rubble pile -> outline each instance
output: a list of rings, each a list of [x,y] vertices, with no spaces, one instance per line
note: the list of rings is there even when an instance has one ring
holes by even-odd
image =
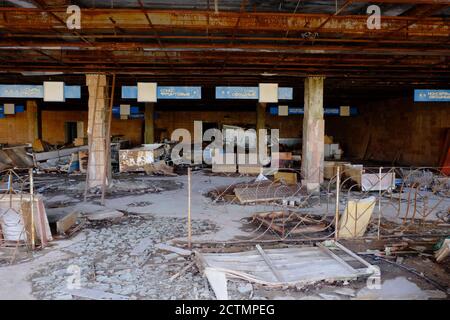
[[[127,296],[132,299],[210,299],[214,296],[209,290],[206,279],[194,269],[184,273],[172,281],[169,279],[190,263],[190,258],[157,249],[155,245],[186,234],[186,219],[176,218],[161,218],[128,216],[126,219],[117,224],[104,228],[86,229],[86,238],[62,250],[68,253],[73,257],[51,263],[31,276],[33,292],[34,296],[40,299],[71,299],[67,285],[73,266],[78,266],[81,271],[80,283],[81,287]],[[205,220],[194,220],[192,224],[193,234],[202,234],[214,231],[217,227],[212,223]],[[132,254],[134,248],[143,242],[148,246],[142,254],[138,255]]]

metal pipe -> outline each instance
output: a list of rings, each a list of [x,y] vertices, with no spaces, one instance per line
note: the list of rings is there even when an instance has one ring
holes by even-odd
[[[35,236],[34,217],[34,185],[33,174],[33,170],[31,167],[29,170],[30,191],[30,206],[31,216],[30,220],[31,228],[31,245],[33,251],[35,248]]]
[[[335,214],[335,240],[338,241],[339,237],[338,238],[339,228],[339,203],[340,183],[340,167],[338,164],[337,168],[336,189],[336,195]]]

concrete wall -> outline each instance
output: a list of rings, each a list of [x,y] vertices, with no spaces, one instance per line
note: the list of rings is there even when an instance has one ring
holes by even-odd
[[[64,144],[65,140],[65,122],[72,122],[83,121],[85,130],[87,129],[87,111],[73,111],[69,110],[63,111],[53,111],[43,110],[41,114],[42,120],[42,139],[52,144]],[[0,120],[0,143],[7,143],[13,145],[27,143],[31,143],[28,138],[28,126],[26,112],[13,115],[6,116],[6,118]],[[134,146],[142,143],[142,136],[143,120],[127,120],[113,119],[111,129],[112,135],[124,135],[124,138],[129,140]]]
[[[353,117],[327,117],[325,123],[326,133],[335,137],[335,140],[342,144],[346,156],[361,158],[366,154],[366,159],[371,160],[391,162],[396,159],[399,164],[418,166],[438,166],[439,158],[441,154],[445,137],[446,131],[450,126],[450,103],[415,103],[410,99],[401,98],[380,102],[374,102],[358,106],[360,115]]]
[[[25,112],[21,113],[18,113],[14,115],[10,115],[5,118],[0,119],[0,144],[7,144],[16,145],[26,143],[28,139],[28,129],[27,116]]]

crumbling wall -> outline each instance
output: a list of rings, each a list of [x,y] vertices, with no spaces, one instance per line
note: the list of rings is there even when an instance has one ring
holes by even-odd
[[[350,156],[360,159],[364,157],[368,160],[383,161],[391,163],[395,160],[397,164],[417,166],[438,166],[447,128],[450,128],[450,103],[414,103],[412,98],[398,98],[384,101],[371,102],[357,106],[359,115],[354,117],[327,117],[325,123],[326,133],[335,137],[335,141],[339,142],[343,147],[345,156]]]

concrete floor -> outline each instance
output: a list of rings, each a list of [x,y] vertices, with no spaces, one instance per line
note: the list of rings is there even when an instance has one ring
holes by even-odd
[[[192,177],[192,219],[197,220],[209,220],[218,226],[218,230],[212,233],[205,233],[194,236],[193,241],[226,241],[244,238],[248,239],[257,238],[260,234],[249,232],[241,220],[248,217],[256,212],[273,210],[280,207],[272,204],[264,205],[226,205],[214,202],[203,195],[209,190],[217,187],[245,181],[250,183],[255,177],[230,177],[210,176],[201,171],[195,171]],[[169,177],[150,177],[143,175],[136,175],[128,187],[127,180],[120,182],[122,193],[116,197],[108,197],[106,201],[106,208],[117,210],[141,216],[187,218],[187,176]],[[8,266],[0,267],[0,299],[35,299],[37,295],[33,295],[31,281],[37,270],[42,270],[45,266],[69,258],[65,249],[86,239],[86,231],[82,231],[72,239],[54,241],[52,246],[36,253],[31,261]],[[376,293],[364,291],[364,282],[351,285],[354,295],[361,298],[376,299],[402,298],[407,299],[445,298],[445,292],[430,291],[432,287],[406,273],[388,272],[388,279],[383,279],[386,288]],[[46,204],[52,203],[69,204],[47,209],[48,216],[61,215],[77,210],[84,213],[90,213],[106,209],[98,204],[99,197],[91,200],[84,204],[75,195],[74,187],[71,192],[52,191],[44,193]],[[309,299],[307,298],[331,299],[330,294],[341,298],[345,297],[334,292],[340,287],[326,286],[321,285],[307,292],[281,291],[254,288],[255,293],[253,297],[262,298]],[[171,181],[177,184],[179,188],[168,188],[157,193],[133,194],[133,188],[140,182],[162,181]],[[324,214],[326,206],[323,204],[310,210]],[[186,234],[178,234],[177,239],[186,240]],[[333,214],[334,208],[330,205],[327,212]]]

